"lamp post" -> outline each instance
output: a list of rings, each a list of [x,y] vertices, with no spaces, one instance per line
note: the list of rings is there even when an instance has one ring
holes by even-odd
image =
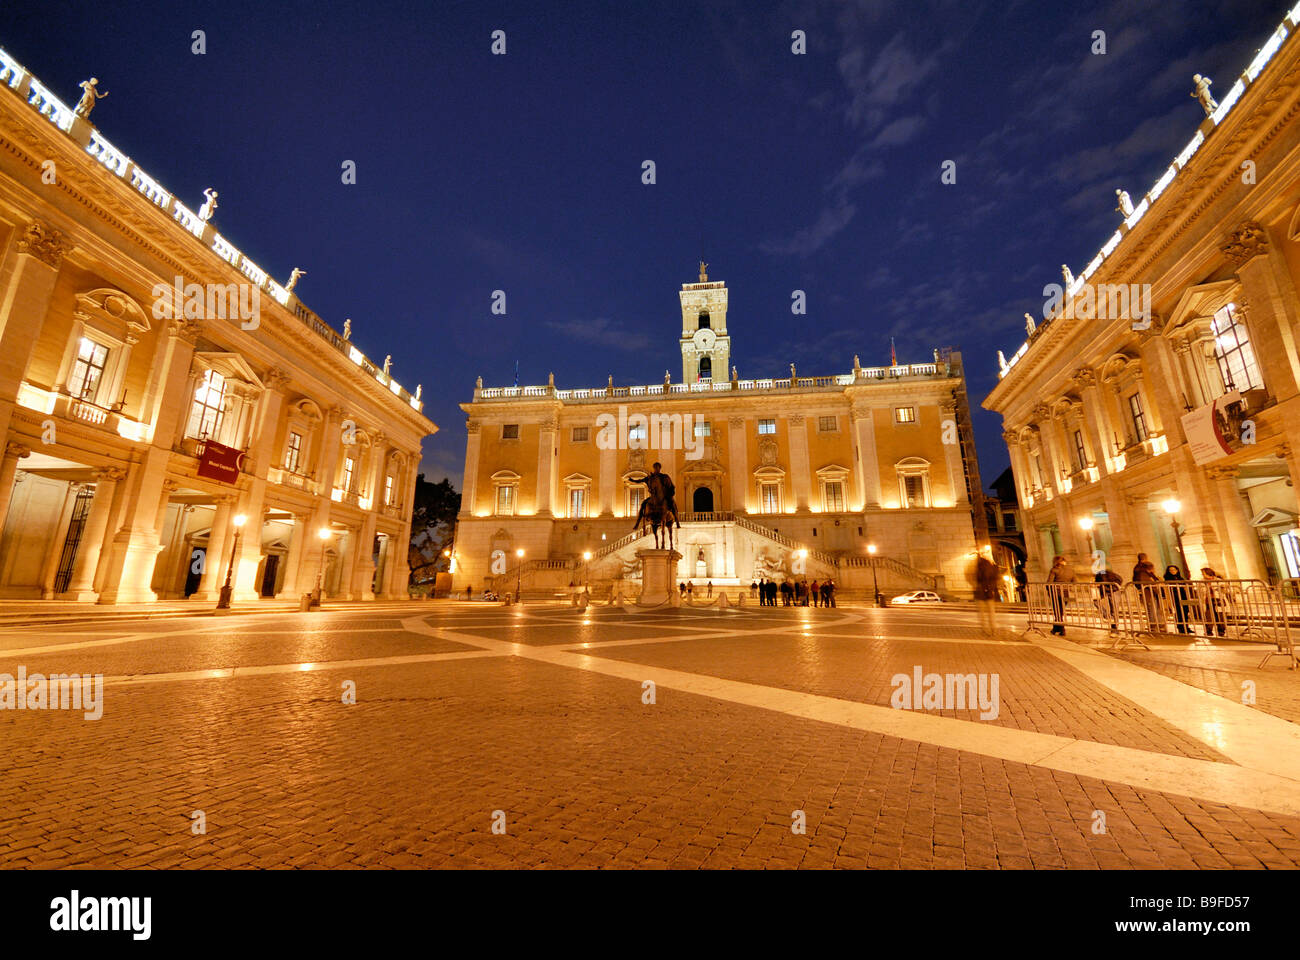
[[[1078,525],[1085,533],[1087,538],[1089,559],[1091,560],[1094,554],[1094,545],[1092,536],[1092,532],[1094,525],[1093,519],[1089,516],[1083,516],[1078,521]]]
[[[321,550],[321,557],[318,569],[318,575],[316,584],[314,605],[320,606],[323,598],[323,589],[322,584],[326,553],[325,541],[328,541],[332,533],[330,527],[321,527],[318,531],[318,537],[322,541]]]
[[[588,565],[592,558],[592,554],[591,551],[584,551],[583,554],[584,565],[583,572],[583,584],[584,592],[588,589],[589,581],[589,569]]]
[[[517,566],[517,579],[516,602],[521,602],[522,567],[523,559],[525,552],[523,548],[516,548]]]
[[[874,544],[869,544],[867,550],[870,557],[873,577],[873,594],[875,606],[881,607],[881,596],[878,588],[877,571],[875,561],[875,556],[877,549]]]
[[[247,519],[245,515],[241,514],[234,517],[232,521],[235,531],[229,563],[224,584],[220,589],[216,609],[227,609],[231,608],[233,565],[239,549],[239,543],[241,530]]]
[[[1171,527],[1175,535],[1184,579],[1190,579],[1182,538],[1182,527],[1178,521],[1177,516],[1181,509],[1181,502],[1173,497],[1164,501],[1162,505],[1170,520]]]

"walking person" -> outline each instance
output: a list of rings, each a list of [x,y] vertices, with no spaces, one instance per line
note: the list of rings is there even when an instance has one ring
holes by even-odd
[[[1212,567],[1202,567],[1201,572],[1202,578],[1207,582],[1203,589],[1205,594],[1206,636],[1210,636],[1212,632],[1221,637],[1226,637],[1226,630],[1225,599],[1221,592],[1221,585],[1222,579]]]
[[[712,598],[713,586],[711,581],[708,581],[706,589],[706,598]]]
[[[819,587],[818,583],[815,579],[810,585],[811,598],[813,607],[818,606],[819,597],[818,595]]]
[[[1123,583],[1122,577],[1106,566],[1103,570],[1097,573],[1094,578],[1095,582],[1101,585],[1097,602],[1100,613],[1105,617],[1109,617],[1111,623],[1110,628],[1112,632],[1117,631],[1118,608],[1118,595]]]
[[[833,580],[828,579],[823,581],[821,587],[823,608],[824,606],[836,607],[834,595],[835,586]]]
[[[758,594],[758,582],[755,580],[751,582],[750,592],[751,590],[751,599],[756,598]]]
[[[1051,633],[1062,637],[1066,636],[1064,620],[1067,584],[1075,582],[1076,576],[1063,555],[1056,555],[1047,578],[1047,589],[1053,610],[1054,621]]]
[[[986,636],[994,638],[997,634],[996,617],[994,604],[998,596],[999,571],[996,565],[982,554],[978,554],[971,568],[970,574],[978,615],[981,632]]]
[[[1172,586],[1166,586],[1169,601],[1173,609],[1177,632],[1183,634],[1187,634],[1192,632],[1188,622],[1189,616],[1187,589],[1181,585],[1186,579],[1178,566],[1171,564],[1166,567],[1164,581]]]
[[[1163,633],[1164,621],[1158,592],[1161,588],[1151,585],[1160,583],[1153,564],[1145,553],[1139,553],[1132,575],[1132,580],[1141,594],[1148,622],[1147,627],[1149,633],[1157,633],[1157,626]]]

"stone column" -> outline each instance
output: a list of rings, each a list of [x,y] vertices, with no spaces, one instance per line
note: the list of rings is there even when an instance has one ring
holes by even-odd
[[[163,489],[170,455],[168,451],[158,445],[146,449],[140,461],[129,468],[120,525],[113,537],[98,602],[102,604],[121,602],[150,602],[158,599],[151,588],[154,567],[158,559],[159,541],[157,526],[160,504],[165,507],[167,497]]]
[[[958,437],[954,435],[952,443],[942,443],[951,498],[954,505],[963,506],[969,503],[966,486],[964,465],[962,461],[961,450]],[[949,421],[956,427],[956,411],[957,405],[955,399],[945,399],[939,403],[941,423]]]
[[[1221,576],[1231,579],[1257,579],[1267,582],[1266,570],[1260,553],[1258,538],[1251,526],[1237,481],[1240,471],[1236,466],[1210,466],[1205,469],[1207,480],[1218,500],[1219,512],[1222,518],[1221,538],[1226,569],[1215,569]],[[1199,578],[1199,569],[1192,574]]]
[[[304,539],[309,534],[308,517],[294,514],[290,537],[289,550],[286,560],[286,567],[281,589],[276,598],[286,597],[293,598],[308,591],[301,585],[301,571],[304,554]]]
[[[728,458],[727,469],[731,480],[730,505],[731,511],[738,514],[748,512],[748,497],[750,470],[748,461],[747,450],[748,435],[746,418],[739,416],[730,416],[728,420]]]
[[[18,462],[31,454],[31,448],[23,444],[15,442],[8,442],[5,447],[3,458],[0,462],[0,535],[3,532],[12,497]]]
[[[55,595],[53,590],[63,549],[71,522],[74,505],[81,485],[77,483],[70,483],[48,552],[42,568],[41,587],[41,599],[53,599]]]
[[[555,454],[558,425],[556,418],[552,417],[540,423],[539,432],[538,461],[535,488],[535,508],[538,516],[549,517],[554,516],[554,501],[556,461]]]
[[[1245,221],[1231,234],[1221,249],[1227,259],[1236,265],[1242,288],[1241,302],[1236,306],[1244,316],[1269,395],[1280,403],[1296,395],[1300,386],[1300,358],[1295,330],[1296,316],[1296,293],[1284,258],[1271,247],[1267,230],[1257,222]]]
[[[226,543],[229,535],[234,497],[230,495],[223,495],[214,498],[215,509],[213,521],[210,530],[203,571],[197,591],[192,595],[192,599],[203,601],[214,601],[218,599],[220,587],[224,584]]]
[[[125,475],[121,468],[106,468],[95,471],[96,488],[93,501],[84,526],[74,562],[72,575],[67,590],[61,595],[61,599],[89,602],[98,598],[93,587],[107,532],[117,485]]]
[[[464,516],[474,516],[480,458],[480,444],[481,440],[480,425],[477,421],[468,421],[467,426],[468,436],[466,450],[465,468],[464,468],[460,514]],[[602,452],[602,470],[604,461]]]
[[[852,403],[851,414],[857,450],[857,478],[862,497],[862,510],[877,508],[881,506],[881,483],[875,438],[873,412],[869,405],[862,400]]]
[[[38,343],[63,258],[69,247],[61,233],[42,220],[34,220],[12,234],[16,240],[0,257],[0,399],[0,432],[0,436],[6,436],[20,383],[25,376],[29,360]]]
[[[801,414],[791,414],[787,418],[791,467],[794,493],[797,509],[807,511],[812,501],[812,487],[809,457],[808,430],[805,416]]]
[[[376,515],[372,512],[367,512],[363,517],[356,538],[351,574],[351,598],[355,600],[374,600],[375,596],[373,583],[376,566],[374,556],[374,543],[376,532]]]
[[[599,517],[612,517],[620,506],[617,492],[620,487],[617,465],[617,451],[616,446],[598,450],[598,471],[597,486],[599,501],[597,505]]]

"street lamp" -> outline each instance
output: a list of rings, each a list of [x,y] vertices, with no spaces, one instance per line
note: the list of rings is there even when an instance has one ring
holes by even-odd
[[[1170,519],[1171,527],[1175,535],[1184,578],[1190,578],[1182,538],[1182,527],[1178,521],[1177,516],[1181,509],[1181,502],[1173,497],[1162,502],[1163,508]]]
[[[582,556],[584,561],[584,572],[583,583],[584,591],[586,590],[589,584],[589,570],[588,565],[592,559],[592,555],[591,551],[584,551]]]
[[[877,571],[875,561],[875,556],[877,549],[874,544],[869,544],[867,547],[868,554],[870,555],[873,578],[873,594],[876,607],[881,607],[881,596],[878,588]]]
[[[229,609],[231,605],[233,564],[238,553],[241,529],[247,519],[245,515],[241,514],[234,517],[232,521],[235,528],[235,533],[225,581],[219,592],[219,597],[216,609]]]
[[[523,548],[516,549],[517,565],[517,579],[516,602],[521,602],[522,565],[525,552]]]
[[[322,541],[320,562],[318,570],[318,574],[315,591],[315,605],[319,606],[323,598],[322,585],[326,553],[325,541],[328,541],[332,533],[330,527],[321,527],[318,531],[318,537]]]
[[[1079,527],[1084,531],[1087,537],[1088,545],[1088,552],[1091,559],[1094,552],[1094,548],[1092,536],[1092,531],[1094,526],[1094,522],[1092,518],[1088,516],[1083,516],[1078,521]]]

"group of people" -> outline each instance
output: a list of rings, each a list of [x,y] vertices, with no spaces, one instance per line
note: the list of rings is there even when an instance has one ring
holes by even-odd
[[[782,606],[810,606],[815,606],[836,607],[834,580],[829,579],[819,582],[815,580],[810,583],[805,579],[793,581],[788,578],[779,583],[764,577],[751,583],[751,595],[757,595],[761,605],[778,606],[777,598],[779,593]]]
[[[695,586],[693,581],[679,582],[679,590],[682,598],[688,600],[693,600],[695,596]],[[711,581],[708,581],[705,588],[705,594],[706,598],[711,598],[713,594],[713,586]]]
[[[1194,622],[1204,622],[1207,637],[1213,632],[1222,637],[1227,634],[1226,598],[1214,582],[1223,580],[1211,566],[1200,568],[1201,582],[1191,582],[1177,564],[1167,564],[1162,577],[1146,553],[1139,553],[1129,581],[1139,587],[1148,630],[1163,630],[1167,621],[1166,612],[1171,613],[1178,633],[1192,634]],[[1109,618],[1112,632],[1118,629],[1119,609],[1118,594],[1125,582],[1121,575],[1105,565],[1092,579],[1103,586],[1096,601],[1102,615]],[[1047,584],[1076,583],[1074,570],[1064,556],[1056,555],[1047,577]],[[1054,621],[1051,633],[1065,637],[1064,610],[1066,601],[1062,590],[1049,588],[1049,596],[1053,607]]]

